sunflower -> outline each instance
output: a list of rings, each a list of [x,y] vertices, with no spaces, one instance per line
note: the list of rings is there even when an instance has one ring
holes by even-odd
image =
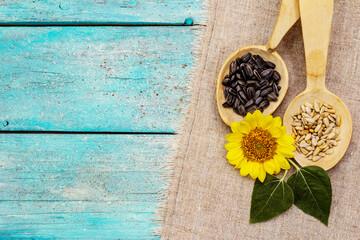
[[[270,115],[264,117],[262,113],[257,109],[253,114],[248,113],[243,121],[239,122],[232,122],[231,127],[232,133],[226,135],[226,139],[229,143],[224,146],[228,151],[226,157],[229,163],[235,166],[236,169],[240,169],[241,176],[246,176],[249,174],[254,179],[258,178],[262,183],[266,177],[266,173],[273,174],[278,174],[283,169],[290,169],[290,165],[286,158],[290,158],[294,157],[293,152],[296,148],[293,146],[294,140],[291,136],[286,134],[286,127],[282,125],[280,116],[274,118]]]

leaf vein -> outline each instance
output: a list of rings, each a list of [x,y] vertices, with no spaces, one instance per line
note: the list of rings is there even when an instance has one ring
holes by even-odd
[[[299,171],[299,172],[301,175],[310,193],[314,200],[315,200],[316,204],[320,210],[321,213],[324,214],[322,210],[317,201],[317,200],[313,194],[308,184],[307,183],[307,182],[303,174],[304,173],[301,173],[302,170]]]
[[[270,196],[264,205],[260,210],[253,218],[253,219],[257,219],[256,218],[262,211],[266,206],[272,197],[274,193],[281,183],[281,182],[280,180],[278,184],[272,192]],[[277,180],[273,181],[271,182],[276,182]]]

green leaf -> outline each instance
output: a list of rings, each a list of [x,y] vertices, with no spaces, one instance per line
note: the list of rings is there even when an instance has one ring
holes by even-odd
[[[331,183],[330,179],[325,170],[319,167],[315,166],[309,166],[298,169],[288,180],[288,183],[291,187],[294,193],[295,199],[294,204],[304,212],[318,219],[327,226],[329,217],[332,199],[332,192]]]
[[[271,175],[267,174],[265,181],[262,183],[257,179],[255,182],[253,190],[252,197],[250,215],[250,223],[253,223],[266,221],[283,213],[287,211],[291,207],[294,202],[294,195],[292,190],[288,184],[285,181]]]

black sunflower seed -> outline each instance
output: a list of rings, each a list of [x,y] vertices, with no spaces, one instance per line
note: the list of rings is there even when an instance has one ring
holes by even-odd
[[[233,107],[226,102],[223,104],[221,105],[225,108],[228,108]]]
[[[260,82],[260,86],[263,87],[265,86],[265,88],[269,86],[269,82],[267,80],[263,80],[261,81]]]
[[[248,100],[244,92],[242,91],[240,92],[239,93],[240,96],[246,103]]]
[[[241,58],[237,58],[236,61],[238,66],[242,63],[241,60]]]
[[[273,63],[269,61],[266,61],[266,65],[268,68],[275,69],[276,65]]]
[[[247,111],[247,112],[254,113],[258,108],[256,106],[252,106],[248,108]]]
[[[246,84],[244,81],[240,80],[239,82],[238,80],[238,84],[243,87],[247,85]]]
[[[247,108],[254,104],[254,100],[252,99],[250,100],[246,103],[244,107]]]
[[[255,93],[254,99],[255,98],[256,99],[260,97],[261,91],[262,90],[257,90]]]
[[[233,105],[234,108],[238,108],[241,103],[239,99],[239,98],[236,97]]]
[[[239,93],[237,96],[241,103],[242,105],[243,103],[243,105],[247,102],[243,99],[242,98]]]
[[[241,70],[241,72],[242,80],[246,82],[247,80],[246,74],[245,74],[244,70]]]
[[[231,82],[230,78],[224,78],[224,80],[222,82],[223,85],[226,86],[230,86]]]
[[[246,111],[244,105],[240,105],[237,109],[238,111],[241,116],[245,116],[246,115]]]
[[[233,102],[234,96],[230,94],[226,97],[226,103],[230,105],[231,107],[233,104]]]
[[[274,82],[279,83],[280,79],[281,81],[281,77],[279,73],[280,72],[274,71],[272,77],[271,77],[273,81],[274,79]]]
[[[225,88],[224,89],[224,96],[226,99],[229,93],[229,89],[231,88],[227,87]]]
[[[266,99],[265,99],[259,104],[259,108],[264,108],[270,105],[270,102]]]
[[[265,70],[260,73],[261,75],[261,77],[269,79],[272,75],[274,71],[273,69],[267,69]]]
[[[250,65],[251,64],[245,64],[244,69],[244,71],[249,79],[252,79],[254,76],[253,70],[252,69]]]
[[[244,63],[248,62],[250,59],[252,55],[250,54],[252,53],[248,53],[244,55],[240,58],[240,60],[243,64]]]
[[[255,100],[255,104],[258,105],[262,102],[263,98],[264,97],[259,97]]]
[[[249,99],[252,99],[254,97],[255,93],[255,88],[253,87],[249,87],[247,90],[247,95]]]
[[[269,94],[268,93],[267,98],[272,101],[277,101],[277,97],[275,93],[273,92]]]
[[[250,80],[246,82],[247,86],[253,86],[257,84],[259,82],[252,80]]]
[[[255,68],[254,73],[255,77],[260,81],[262,80],[262,78],[258,70],[256,69]],[[260,68],[259,70],[261,70]]]
[[[230,73],[235,73],[236,71],[237,66],[237,62],[236,61],[232,61],[230,65]]]
[[[270,88],[267,88],[263,90],[262,89],[261,96],[264,97],[271,93],[272,91],[272,87],[268,87]]]
[[[256,55],[257,57],[255,60],[257,64],[260,68],[264,70],[265,69],[267,68],[266,62],[258,55]]]
[[[232,87],[231,89],[230,87],[229,92],[231,95],[236,96],[237,94],[236,89],[235,91]]]
[[[272,85],[273,91],[276,95],[277,96],[279,96],[279,93],[277,85],[275,83]]]

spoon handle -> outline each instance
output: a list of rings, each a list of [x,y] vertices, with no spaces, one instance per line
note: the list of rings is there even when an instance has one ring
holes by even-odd
[[[328,49],[330,38],[332,19],[333,16],[334,0],[300,0],[300,11],[304,43],[306,61],[307,79],[307,90],[322,89],[326,89],[325,84],[325,78],[327,61]]]
[[[271,37],[269,41],[266,46],[266,49],[271,52],[274,51],[282,39],[289,30],[296,22],[300,17],[299,7],[299,3],[298,0],[282,0],[279,13],[278,18]]]

